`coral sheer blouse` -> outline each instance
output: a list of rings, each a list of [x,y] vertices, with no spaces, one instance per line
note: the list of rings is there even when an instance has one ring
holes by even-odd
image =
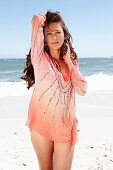
[[[76,118],[76,107],[75,92],[82,96],[86,93],[87,84],[86,80],[82,75],[79,70],[78,62],[76,61],[70,71],[68,65],[65,71],[64,76],[61,72],[58,62],[45,51],[44,50],[44,40],[43,27],[45,24],[46,19],[46,15],[41,12],[40,14],[34,15],[31,22],[32,24],[31,47],[31,62],[34,68],[35,82],[34,89],[30,101],[28,111],[28,115],[27,119],[25,123],[30,129],[30,131],[33,130],[42,135],[55,142],[59,142],[70,143],[75,144],[78,139],[77,128],[77,124],[78,122]]]

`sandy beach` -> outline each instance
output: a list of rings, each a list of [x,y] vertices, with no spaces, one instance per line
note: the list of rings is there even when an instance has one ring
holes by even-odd
[[[30,128],[26,125],[28,114],[36,108],[38,112],[43,110],[43,121],[39,122],[36,114],[29,116],[28,122],[32,120],[40,126],[40,133],[43,129],[44,123],[47,122],[46,129],[49,134],[49,129],[60,138],[63,133],[63,140],[67,139],[70,140],[70,126],[77,123],[78,135],[78,139],[75,145],[71,170],[113,170],[113,0],[76,1],[63,1],[59,0],[51,1],[13,1],[1,1],[0,3],[0,19],[1,24],[0,31],[0,41],[1,39],[0,50],[0,170],[40,170],[36,153],[32,144]],[[37,96],[33,95],[33,99],[29,108],[29,105],[34,87],[40,88],[35,90]],[[80,96],[76,91],[83,93],[86,91],[85,96]],[[76,89],[74,102],[70,98],[74,99],[73,88]],[[73,113],[76,113],[74,121],[72,124]],[[76,108],[76,112],[73,112],[74,106],[75,101]],[[70,69],[74,63],[76,69]],[[77,69],[81,73],[81,77],[75,70]],[[70,82],[64,82],[68,77]],[[87,90],[85,87],[85,79],[87,83]],[[71,132],[77,131],[73,127]],[[67,159],[65,159],[65,164],[67,168]],[[52,119],[53,123],[47,123]],[[63,105],[63,112],[60,110]],[[75,139],[73,134],[72,142]],[[57,169],[60,170],[68,170],[70,169]],[[36,127],[31,125],[31,129]],[[54,151],[53,153],[53,162],[54,160]],[[67,119],[70,120],[68,125]],[[59,120],[58,124],[55,120]],[[52,129],[49,125],[53,125]],[[65,68],[66,64],[69,67]],[[67,105],[65,109],[64,104]],[[52,113],[56,114],[54,117]],[[69,70],[69,75],[67,74]]]
[[[73,160],[72,166],[72,170],[113,170],[113,107],[112,103],[113,95],[113,91],[95,91],[89,92],[84,96],[80,96],[76,93],[76,114],[78,121],[78,130],[79,130],[78,134],[79,140],[75,147],[74,155]],[[27,111],[30,98],[31,94],[24,96],[8,96],[0,97],[0,108],[1,106],[0,113],[0,170],[34,170],[39,169],[37,160],[30,138],[30,132],[28,127],[24,125],[27,117]]]

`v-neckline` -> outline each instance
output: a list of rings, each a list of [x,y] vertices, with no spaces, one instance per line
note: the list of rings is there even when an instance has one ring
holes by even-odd
[[[57,70],[59,71],[62,76],[64,76],[67,70],[68,66],[68,64],[65,65],[67,65],[65,70],[64,74],[62,74],[59,63],[50,55],[49,55],[53,61],[57,64],[58,68]]]

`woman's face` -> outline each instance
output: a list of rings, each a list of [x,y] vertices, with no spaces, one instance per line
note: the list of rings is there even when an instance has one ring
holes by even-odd
[[[57,22],[55,23],[51,23],[46,26],[44,31],[44,35],[45,41],[47,44],[49,48],[57,50],[55,49],[61,49],[59,48],[63,45],[64,39],[64,32],[59,21],[57,24]]]

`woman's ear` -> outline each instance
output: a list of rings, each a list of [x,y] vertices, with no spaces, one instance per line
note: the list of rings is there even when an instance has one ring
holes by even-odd
[[[70,36],[66,35],[64,37],[64,42],[67,42],[65,43],[69,42],[69,37]]]
[[[64,37],[64,41],[66,44],[67,40],[67,37],[65,35]]]
[[[64,43],[67,43],[67,41],[68,40],[64,39]]]

